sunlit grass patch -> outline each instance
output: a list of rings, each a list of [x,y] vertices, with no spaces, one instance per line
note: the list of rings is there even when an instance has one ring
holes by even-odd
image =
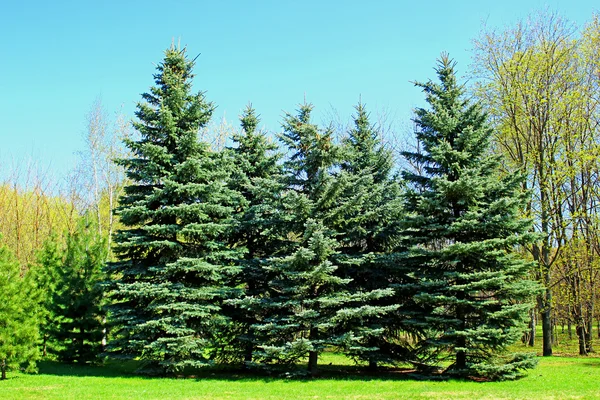
[[[447,381],[412,380],[404,374],[385,371],[373,375],[354,366],[352,361],[338,354],[325,353],[319,361],[324,372],[320,378],[289,379],[217,369],[207,369],[196,377],[156,378],[141,377],[133,374],[136,365],[110,363],[105,366],[78,366],[48,362],[40,364],[40,373],[36,375],[11,373],[8,380],[0,383],[0,398],[7,399],[204,399],[210,400],[223,399],[468,399],[600,399],[600,358],[573,358],[563,357],[541,358],[539,366],[524,378],[516,381],[499,382]]]

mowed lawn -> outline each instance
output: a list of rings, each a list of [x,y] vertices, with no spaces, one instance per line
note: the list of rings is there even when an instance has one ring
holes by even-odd
[[[555,357],[545,358],[539,357],[539,364],[537,368],[528,372],[527,376],[516,381],[499,382],[449,381],[429,381],[412,378],[402,371],[386,371],[376,374],[369,374],[345,357],[337,354],[325,353],[320,357],[321,377],[314,379],[285,379],[208,369],[195,376],[175,378],[150,378],[134,375],[135,364],[108,363],[104,366],[87,366],[67,365],[54,362],[41,362],[39,374],[31,375],[9,371],[7,381],[0,381],[0,399],[186,399],[446,399],[525,399],[529,400],[546,399],[600,399],[600,353],[594,353],[588,357],[577,357],[577,338],[573,335],[570,339],[567,333],[560,329],[555,332],[558,340],[554,347]],[[530,347],[518,343],[512,347],[514,351],[531,351]],[[541,330],[537,330],[535,350],[541,350]],[[600,348],[600,338],[595,330],[596,345]]]
[[[500,382],[446,381],[424,381],[407,378],[403,373],[383,373],[376,375],[366,375],[347,365],[342,372],[335,373],[327,370],[333,367],[325,366],[323,372],[324,377],[316,379],[290,379],[268,378],[215,371],[204,373],[202,377],[171,378],[145,378],[133,375],[126,366],[111,365],[100,367],[85,366],[81,367],[48,362],[40,364],[40,374],[30,375],[11,372],[8,380],[0,382],[0,399],[232,399],[529,399],[600,399],[600,358],[553,357],[541,359],[537,368],[529,372],[528,376],[516,381]],[[322,361],[347,364],[338,356],[325,354]]]

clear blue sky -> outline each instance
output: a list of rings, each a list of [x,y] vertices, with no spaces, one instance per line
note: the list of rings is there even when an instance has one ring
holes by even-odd
[[[131,117],[141,94],[151,85],[155,66],[173,38],[186,45],[191,55],[202,54],[197,59],[195,89],[207,91],[207,98],[218,105],[216,118],[224,116],[232,123],[249,100],[261,115],[264,127],[278,132],[282,113],[294,110],[304,97],[315,105],[315,117],[320,121],[334,107],[344,116],[349,116],[360,95],[370,110],[387,109],[402,123],[408,123],[413,107],[423,105],[423,96],[410,82],[434,77],[432,67],[441,51],[447,51],[458,63],[459,73],[465,74],[471,61],[471,42],[478,34],[484,20],[490,26],[502,28],[546,7],[582,26],[599,6],[593,1],[530,1],[526,0],[478,1],[312,1],[127,1],[27,1],[5,0],[0,19],[0,179],[9,159],[19,160],[32,156],[60,175],[65,174],[75,163],[75,152],[82,149],[86,113],[99,95],[107,109],[113,113],[123,104],[123,111]]]

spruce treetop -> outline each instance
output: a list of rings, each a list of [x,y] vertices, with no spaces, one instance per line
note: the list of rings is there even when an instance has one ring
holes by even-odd
[[[186,49],[178,49],[171,47],[165,51],[165,58],[157,67],[158,73],[154,75],[155,86],[141,96],[144,101],[137,103],[136,120],[133,125],[140,135],[142,140],[136,141],[129,139],[125,140],[126,145],[137,158],[126,160],[120,160],[120,164],[127,168],[128,177],[134,181],[147,184],[155,184],[163,181],[159,178],[170,174],[172,166],[183,161],[202,150],[204,146],[198,140],[198,131],[209,122],[215,107],[212,103],[205,100],[204,92],[191,93],[194,62],[186,58]]]
[[[271,178],[273,173],[277,170],[276,164],[281,156],[276,153],[277,147],[273,142],[269,141],[267,137],[264,133],[257,130],[260,119],[252,105],[248,104],[240,118],[241,132],[233,135],[233,141],[237,146],[232,149],[236,159],[236,163],[244,165],[237,165],[243,172],[246,177],[250,179],[257,178]]]
[[[246,107],[240,120],[240,123],[243,131],[247,136],[251,136],[255,132],[260,120],[258,115],[256,115],[256,112],[251,103]]]
[[[344,142],[349,148],[346,160],[342,161],[342,169],[349,172],[356,174],[363,172],[369,172],[374,174],[375,182],[378,183],[387,178],[392,168],[393,161],[391,152],[383,146],[380,134],[370,121],[370,116],[363,102],[359,102],[355,107],[354,126],[348,133],[348,136]]]
[[[405,152],[401,153],[408,159],[424,166],[424,170],[431,176],[440,175],[449,175],[451,179],[456,179],[459,170],[477,165],[480,160],[489,149],[489,142],[493,132],[487,121],[487,117],[479,104],[470,102],[464,98],[465,88],[456,82],[455,68],[456,64],[446,53],[442,55],[435,70],[438,76],[439,82],[416,83],[425,93],[430,109],[419,108],[415,109],[416,136],[423,147],[423,153]],[[409,173],[406,177],[410,180],[415,177]]]
[[[322,129],[312,122],[310,117],[314,106],[309,103],[303,103],[297,111],[298,115],[286,114],[283,125],[284,131],[279,137],[284,144],[291,153],[289,160],[284,164],[291,177],[290,185],[304,188],[307,193],[313,190],[313,186],[318,185],[325,177],[326,173],[338,158],[337,148],[333,142],[333,129],[329,127]]]

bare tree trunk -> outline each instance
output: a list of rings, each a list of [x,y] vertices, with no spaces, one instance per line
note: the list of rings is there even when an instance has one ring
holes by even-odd
[[[464,370],[466,367],[466,354],[464,350],[461,350],[457,352],[456,357],[456,369],[459,370]],[[466,339],[463,338],[459,339],[459,346],[463,346],[464,348],[465,342],[464,344],[465,340]]]
[[[579,345],[579,355],[587,355],[586,336],[585,323],[582,321],[580,321],[576,329]]]
[[[377,361],[372,358],[370,358],[369,361],[368,370],[372,372],[376,372],[378,368],[378,364]]]
[[[586,325],[583,312],[583,306],[580,298],[581,292],[581,277],[579,273],[580,272],[576,272],[572,280],[572,288],[574,296],[574,306],[576,326],[576,333],[578,338],[579,350],[579,355],[587,355],[586,335]]]
[[[545,244],[542,244],[541,249],[538,245],[534,245],[532,251],[533,257],[540,267],[546,270],[537,274],[537,278],[546,286],[544,293],[537,296],[537,304],[541,314],[542,336],[542,342],[543,356],[552,356],[552,342],[551,319],[551,312],[550,307],[552,296],[549,287],[550,276],[549,271],[545,266],[546,255],[548,254]]]
[[[594,352],[593,343],[593,337],[592,333],[593,327],[593,322],[590,318],[587,322],[586,336],[586,340],[587,352],[590,353]]]
[[[552,303],[552,293],[550,287],[551,280],[550,269],[550,246],[549,215],[549,202],[546,185],[548,183],[542,181],[540,186],[541,210],[541,230],[543,235],[541,251],[541,259],[543,270],[543,283],[546,288],[543,296],[542,307],[542,324],[543,346],[543,356],[552,356],[552,323],[551,319],[552,315],[551,311]],[[542,180],[545,178],[544,167],[544,163],[548,161],[544,156],[544,151],[540,147],[540,164],[539,169]]]
[[[543,356],[552,356],[553,352],[552,347],[553,340],[552,339],[552,326],[551,315],[552,293],[549,287],[550,279],[550,275],[549,270],[546,270],[544,277],[544,282],[546,286],[545,292],[542,299],[542,314],[542,322]],[[544,258],[548,258],[545,255]],[[544,251],[548,251],[547,249]]]
[[[586,336],[587,352],[590,353],[594,352],[593,343],[593,325],[594,305],[594,301],[593,296],[590,300],[590,306],[589,304],[587,323]]]
[[[530,320],[529,327],[530,331],[528,345],[532,347],[535,345],[536,327],[536,310],[535,308],[530,311]]]
[[[545,305],[545,309],[542,313],[542,325],[543,347],[543,356],[552,356],[553,353],[552,348],[552,336],[551,315],[551,311],[549,305]],[[546,297],[545,295],[546,304],[550,304],[551,298],[550,290],[546,290]]]
[[[312,377],[317,376],[318,372],[317,366],[318,362],[318,352],[316,351],[310,351],[309,353],[308,370]],[[309,340],[314,341],[318,339],[318,329],[316,328],[312,328],[310,329]]]

